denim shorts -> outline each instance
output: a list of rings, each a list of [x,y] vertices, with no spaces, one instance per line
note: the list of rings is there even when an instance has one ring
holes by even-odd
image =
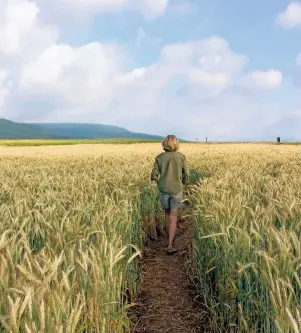
[[[161,191],[160,196],[160,200],[161,208],[165,210],[172,209],[176,209],[183,208],[183,206],[184,206],[182,202],[183,200],[183,192],[177,193],[178,194],[162,193]]]

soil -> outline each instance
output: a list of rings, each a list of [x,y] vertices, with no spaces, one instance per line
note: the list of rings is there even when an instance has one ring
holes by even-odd
[[[180,251],[176,254],[170,256],[166,254],[166,249],[168,241],[164,234],[156,240],[147,242],[149,247],[145,250],[146,254],[142,264],[142,289],[135,306],[133,316],[134,326],[133,333],[206,333],[212,332],[208,326],[208,314],[204,306],[202,306],[200,301],[195,300],[195,293],[189,285],[186,266],[187,260],[187,256],[193,235],[192,227],[188,218],[178,223],[177,237],[175,245]]]

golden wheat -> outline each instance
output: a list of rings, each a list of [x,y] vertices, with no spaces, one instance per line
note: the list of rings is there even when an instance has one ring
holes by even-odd
[[[231,332],[301,332],[300,312],[301,296],[300,282],[301,266],[301,199],[300,152],[298,147],[285,146],[244,145],[218,149],[214,148],[209,151],[206,164],[203,169],[208,171],[207,178],[194,191],[196,238],[194,259],[196,264],[195,271],[199,281],[199,288],[212,315],[216,330]]]
[[[75,146],[0,148],[0,331],[9,332],[84,332],[117,333],[131,330],[127,315],[128,305],[122,292],[129,290],[133,301],[139,290],[139,266],[136,259],[142,249],[144,235],[154,227],[154,215],[159,211],[156,188],[149,183],[149,176],[154,157],[161,150],[158,144],[137,144],[133,145],[79,145]],[[195,237],[193,258],[194,271],[199,279],[198,286],[211,313],[217,330],[245,332],[300,332],[300,276],[301,184],[298,146],[247,145],[211,145],[183,144],[182,149],[187,156],[192,170],[191,182],[198,183],[199,173],[203,175],[202,181],[190,189],[190,197],[194,204]]]

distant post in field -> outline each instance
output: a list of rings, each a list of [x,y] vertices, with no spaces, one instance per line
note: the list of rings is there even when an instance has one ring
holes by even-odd
[[[277,137],[277,141],[279,144],[281,140],[280,137]]]
[[[206,138],[206,144],[207,142],[207,136]]]

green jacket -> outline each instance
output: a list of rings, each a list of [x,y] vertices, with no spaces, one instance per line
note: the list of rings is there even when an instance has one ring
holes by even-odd
[[[164,193],[177,194],[183,190],[183,184],[187,184],[189,173],[187,161],[184,155],[178,152],[164,152],[156,157],[154,165],[152,171],[151,176],[151,180],[156,181],[160,192]]]

